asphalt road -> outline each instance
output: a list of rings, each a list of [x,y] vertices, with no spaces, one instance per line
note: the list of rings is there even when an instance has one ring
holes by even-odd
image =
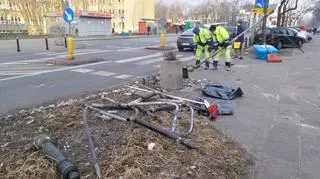
[[[50,101],[67,97],[79,95],[88,92],[106,88],[140,77],[152,72],[154,69],[159,68],[159,63],[162,59],[161,51],[147,50],[144,47],[159,46],[159,38],[145,38],[141,39],[105,40],[85,41],[86,48],[74,50],[77,58],[102,58],[106,61],[76,66],[60,66],[48,64],[47,61],[64,58],[66,54],[65,50],[60,50],[44,52],[40,49],[39,52],[34,51],[21,53],[0,53],[0,87],[1,91],[0,96],[0,113],[4,114],[12,110],[29,107]],[[178,57],[185,62],[189,62],[195,59],[191,52],[178,53]],[[176,37],[172,36],[165,39],[168,46],[175,46]]]

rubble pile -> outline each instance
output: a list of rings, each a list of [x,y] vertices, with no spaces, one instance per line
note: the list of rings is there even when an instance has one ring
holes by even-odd
[[[122,121],[102,116],[96,111],[88,111],[87,118],[90,134],[99,165],[102,178],[222,178],[241,178],[247,175],[247,170],[252,164],[250,157],[228,138],[221,135],[214,125],[207,117],[194,114],[194,124],[192,132],[185,137],[196,145],[196,149],[191,149],[179,144],[179,140],[175,141],[135,123]],[[16,113],[1,117],[0,123],[0,149],[1,153],[0,170],[0,178],[59,178],[60,174],[53,162],[43,155],[41,151],[37,151],[33,145],[34,137],[44,133],[50,135],[57,147],[70,159],[79,170],[81,178],[97,178],[94,168],[94,163],[83,120],[83,110],[89,104],[113,104],[108,99],[112,99],[119,103],[128,104],[137,99],[137,90],[125,86],[121,87],[62,101],[46,106],[22,110]],[[140,113],[137,119],[145,121],[164,128],[170,131],[172,127],[173,110],[163,110],[151,115]],[[188,131],[190,124],[190,109],[184,106],[179,113],[176,131]],[[153,76],[132,84],[137,85],[142,84],[158,90],[158,78]],[[186,80],[184,90],[195,90],[208,81]],[[120,116],[127,119],[132,118],[134,110],[108,110],[108,113]]]

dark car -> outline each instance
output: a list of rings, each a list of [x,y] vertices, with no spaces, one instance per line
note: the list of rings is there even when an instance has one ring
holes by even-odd
[[[225,28],[228,32],[230,36],[230,40],[231,40],[237,36],[237,27],[235,26],[226,26]]]
[[[177,46],[179,51],[183,51],[186,48],[192,49],[194,48],[193,45],[194,44],[193,39],[193,29],[188,29],[190,30],[187,30],[180,35],[179,36],[177,40]]]
[[[267,44],[273,45],[274,46],[278,49],[280,49],[284,47],[298,47],[300,48],[303,44],[304,40],[303,38],[298,36],[297,32],[289,28],[267,28],[266,31],[267,36],[266,37]],[[261,28],[260,30],[258,30],[254,38],[254,44],[262,44],[262,40],[263,36]]]

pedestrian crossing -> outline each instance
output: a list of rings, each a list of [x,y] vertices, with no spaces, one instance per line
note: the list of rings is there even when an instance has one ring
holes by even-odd
[[[23,75],[27,75],[35,73],[42,72],[50,71],[60,68],[57,66],[53,66],[55,65],[41,63],[27,62],[19,63],[19,62],[17,63],[8,63],[0,64],[0,76],[12,76]]]
[[[158,52],[154,54],[150,54],[142,56],[127,58],[114,61],[108,60],[96,63],[82,65],[69,67],[50,64],[48,64],[43,60],[35,60],[15,62],[5,63],[0,63],[0,81],[4,81],[8,78],[15,78],[21,76],[32,76],[47,73],[61,71],[67,71],[75,73],[82,74],[97,76],[102,77],[113,77],[117,79],[128,79],[136,76],[133,74],[118,74],[111,70],[113,69],[107,70],[100,70],[102,69],[97,70],[101,65],[109,63],[110,64],[119,64],[117,65],[129,64],[139,66],[145,66],[148,68],[153,68],[162,61],[164,57],[162,53]],[[178,59],[184,63],[194,60],[194,56],[189,53],[181,53],[177,55]],[[93,51],[85,51],[88,52],[95,52]]]
[[[153,68],[163,60],[163,54],[161,53],[157,53],[155,54],[142,56],[119,60],[117,61],[113,61],[113,63],[120,64],[124,64],[128,63],[132,64],[139,66],[143,66],[154,65]],[[90,69],[84,68],[80,68],[76,69],[73,69],[69,71],[85,74],[89,74],[93,76],[108,77],[112,77],[117,79],[121,79],[123,80],[132,78],[136,77],[135,75],[127,74],[118,74],[114,72],[108,71],[96,71],[91,68]],[[187,54],[186,55],[178,54],[176,57],[181,61],[185,63],[191,61],[195,60],[195,56]]]

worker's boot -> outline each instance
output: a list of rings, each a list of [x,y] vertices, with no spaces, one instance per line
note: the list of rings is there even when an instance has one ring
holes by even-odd
[[[205,70],[208,70],[210,65],[210,63],[211,62],[207,61],[205,63]]]
[[[225,69],[226,71],[230,71],[231,69],[231,63],[229,62],[225,62]]]
[[[200,64],[200,60],[196,60],[196,64],[194,65],[198,66]]]
[[[219,61],[213,61],[213,70],[217,70],[218,62]]]

